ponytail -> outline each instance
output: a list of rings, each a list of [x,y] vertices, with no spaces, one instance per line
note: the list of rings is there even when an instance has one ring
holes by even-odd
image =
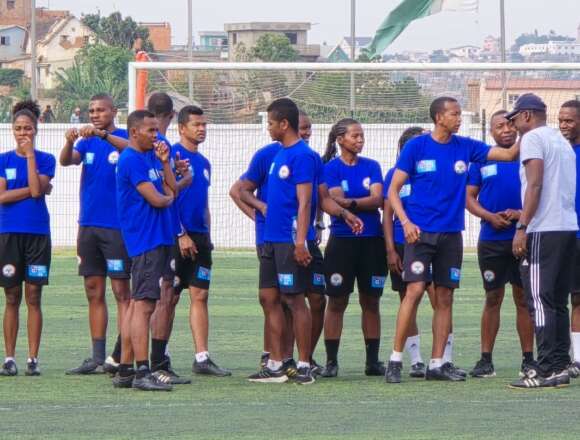
[[[336,141],[339,136],[344,136],[348,130],[349,126],[360,123],[356,120],[351,118],[344,118],[339,121],[333,125],[329,134],[326,149],[322,159],[325,164],[337,156],[337,152]]]

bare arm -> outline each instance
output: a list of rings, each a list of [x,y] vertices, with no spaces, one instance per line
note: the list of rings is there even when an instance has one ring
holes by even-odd
[[[0,204],[5,204],[14,203],[32,197],[30,187],[25,187],[12,190],[7,190],[6,180],[0,177]],[[43,175],[39,175],[40,186],[42,194],[46,194],[49,190],[50,186],[50,177]]]
[[[393,219],[394,211],[388,199],[384,199],[383,210],[383,231],[385,239],[385,243],[386,247],[388,253],[396,252],[395,246],[394,235],[394,223]]]
[[[357,206],[357,210],[363,210],[372,211],[381,207],[383,198],[382,195],[383,188],[381,183],[376,183],[370,186],[370,196],[359,198],[345,198],[343,190],[339,187],[331,188],[329,191],[332,198],[340,205],[345,208],[349,208],[353,200],[355,201]]]
[[[342,218],[355,234],[361,234],[364,228],[364,224],[360,218],[341,206],[334,200],[331,198],[326,184],[320,184],[318,188],[319,204],[321,210],[332,216]]]
[[[108,134],[106,139],[112,146],[121,151],[125,149],[129,144],[129,141],[126,139],[112,134]]]
[[[260,211],[264,215],[266,215],[267,205],[256,197],[254,193],[257,188],[256,184],[254,182],[247,180],[242,180],[240,190],[240,200],[254,209]]]
[[[241,199],[242,185],[242,180],[238,180],[230,187],[229,195],[232,200],[241,211],[249,218],[255,222],[255,210]]]
[[[405,234],[405,238],[408,243],[415,243],[419,238],[420,231],[418,227],[412,223],[410,221],[405,211],[399,194],[401,189],[409,177],[407,173],[399,169],[396,169],[393,176],[388,192],[388,198],[395,213],[401,222]]]
[[[34,151],[32,151],[32,154],[27,154],[27,167],[28,187],[30,191],[30,196],[33,198],[37,198],[42,197],[43,193],[41,189],[41,185],[37,169],[36,157],[35,156]]]
[[[508,162],[517,160],[519,156],[520,150],[520,140],[518,140],[513,146],[509,148],[493,147],[490,149],[486,160],[495,161]]]
[[[62,166],[79,165],[81,162],[81,156],[78,151],[75,151],[73,147],[75,142],[79,136],[78,130],[73,128],[68,130],[65,134],[65,144],[60,154],[59,161]]]
[[[143,182],[137,185],[137,190],[146,201],[152,206],[156,208],[165,208],[171,205],[174,199],[174,197],[170,195],[165,195],[158,192],[154,185],[150,182]]]
[[[86,125],[81,127],[78,134],[82,137],[87,138],[94,136],[104,139],[106,131],[98,129],[91,125]],[[127,139],[108,133],[106,137],[106,141],[110,143],[114,147],[120,151],[124,149],[128,146],[129,142]]]
[[[475,216],[491,224],[494,229],[500,230],[508,228],[512,225],[511,220],[501,213],[493,213],[487,210],[482,206],[477,198],[480,190],[478,186],[468,184],[466,194],[466,207],[469,212]]]
[[[173,171],[170,166],[169,161],[164,161],[166,162],[162,162],[163,168],[163,172],[164,184],[168,187],[165,191],[167,195],[171,195],[175,196],[178,192],[177,183]],[[168,190],[172,192],[169,194]]]

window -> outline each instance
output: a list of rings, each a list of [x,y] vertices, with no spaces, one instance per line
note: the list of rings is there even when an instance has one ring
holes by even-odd
[[[234,32],[232,35],[232,41],[233,45],[236,45],[237,43],[238,38],[237,37],[237,33]]]
[[[10,36],[3,36],[1,37],[0,38],[0,45],[3,46],[9,46],[10,44]]]
[[[283,34],[289,39],[289,40],[292,45],[296,45],[297,43],[297,33],[293,32],[287,32]]]
[[[519,94],[509,94],[508,97],[508,101],[510,106],[513,106],[520,96]]]
[[[68,41],[69,37],[68,35],[61,35],[60,38],[60,43],[64,43]]]
[[[15,7],[15,0],[7,0],[6,4],[7,8],[7,9],[11,10],[9,9],[14,9]]]
[[[89,44],[89,39],[91,38],[87,35],[82,37],[83,41],[83,46],[85,46]]]

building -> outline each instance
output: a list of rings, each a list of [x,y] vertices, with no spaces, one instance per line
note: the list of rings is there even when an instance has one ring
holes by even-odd
[[[449,56],[453,58],[457,58],[469,61],[470,60],[474,60],[478,57],[481,50],[478,46],[467,45],[451,48],[448,51]]]
[[[248,49],[254,47],[261,36],[270,33],[281,34],[286,36],[303,61],[316,61],[320,55],[320,45],[314,45],[308,44],[308,32],[311,28],[311,24],[307,22],[248,22],[246,23],[233,23],[225,24],[224,28],[227,33],[229,56],[232,60],[238,45],[242,44]]]
[[[25,28],[30,24],[31,10],[31,2],[26,0],[0,0],[0,25],[17,25]]]
[[[324,57],[328,62],[337,63],[346,63],[351,62],[350,55],[346,53],[343,49],[340,44],[339,44],[328,50]]]
[[[228,51],[228,36],[227,32],[221,31],[199,31],[199,43],[196,47],[196,50],[207,51]]]
[[[27,37],[27,32],[24,27],[17,25],[0,25],[0,63],[4,62],[8,62],[15,59],[20,58],[24,55]]]
[[[170,50],[171,46],[171,40],[172,36],[171,27],[170,23],[166,22],[145,22],[143,23],[139,23],[139,26],[145,27],[149,32],[149,39],[153,45],[155,52],[160,51],[165,51]]]
[[[373,38],[369,37],[356,37],[354,45],[354,54],[355,60],[359,58],[365,48],[366,49],[370,44]],[[344,52],[348,55],[350,60],[353,45],[351,37],[343,37],[339,45]]]
[[[494,53],[499,53],[500,51],[500,39],[493,36],[489,35],[484,39],[482,49],[483,52]]]

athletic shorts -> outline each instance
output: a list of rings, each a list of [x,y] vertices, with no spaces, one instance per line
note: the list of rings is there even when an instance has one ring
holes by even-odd
[[[274,243],[268,242],[263,245],[260,254],[260,286],[278,287],[281,294],[294,295],[298,294],[315,293],[324,294],[325,285],[324,276],[323,258],[318,246],[315,242],[309,241],[307,245],[312,258],[311,264],[307,267],[300,266],[294,259],[294,251],[295,247],[293,243]],[[276,286],[270,286],[275,278]]]
[[[513,255],[511,239],[504,241],[478,241],[478,258],[479,266],[483,281],[485,292],[504,287],[508,283],[522,288],[518,259]]]
[[[391,279],[391,287],[393,291],[398,292],[402,292],[406,291],[407,283],[403,281],[402,275],[391,271],[389,275]],[[402,263],[404,260],[404,254],[405,245],[400,243],[395,243],[395,249]],[[431,267],[429,267],[429,279],[427,282],[428,286],[432,281],[431,271]]]
[[[129,279],[131,272],[131,260],[128,256],[121,232],[116,229],[104,228],[88,226],[80,226],[78,231],[77,242],[77,253],[79,261],[78,274],[83,277],[94,276],[107,276],[113,279]]]
[[[198,252],[194,258],[188,257],[184,258],[180,253],[178,244],[174,249],[173,256],[175,260],[174,269],[175,267],[175,283],[176,293],[179,294],[181,290],[189,288],[190,286],[205,290],[209,290],[212,270],[212,254],[213,246],[208,233],[187,233],[195,244]]]
[[[161,286],[163,279],[163,275],[167,272],[167,268],[170,264],[173,250],[171,246],[160,246],[158,247],[132,258],[132,271],[131,275],[132,293],[132,299],[137,300],[160,300]]]
[[[44,235],[17,233],[0,234],[0,287],[7,288],[11,288],[22,284],[23,281],[30,284],[39,285],[48,285],[49,275],[51,260],[51,239],[49,235]]]
[[[459,287],[463,254],[463,242],[461,233],[435,233],[421,232],[419,242],[405,245],[403,267],[404,267],[403,280],[408,283],[413,282],[423,282],[427,283],[432,279],[435,285],[455,289]],[[428,271],[431,265],[432,274]]]
[[[573,280],[572,291],[573,294],[577,294],[580,293],[580,239],[577,237],[575,247],[575,259]]]
[[[325,250],[326,293],[330,296],[345,296],[351,294],[354,290],[355,279],[360,294],[378,297],[382,295],[387,273],[387,265],[384,239],[380,237],[338,237],[331,235]]]

